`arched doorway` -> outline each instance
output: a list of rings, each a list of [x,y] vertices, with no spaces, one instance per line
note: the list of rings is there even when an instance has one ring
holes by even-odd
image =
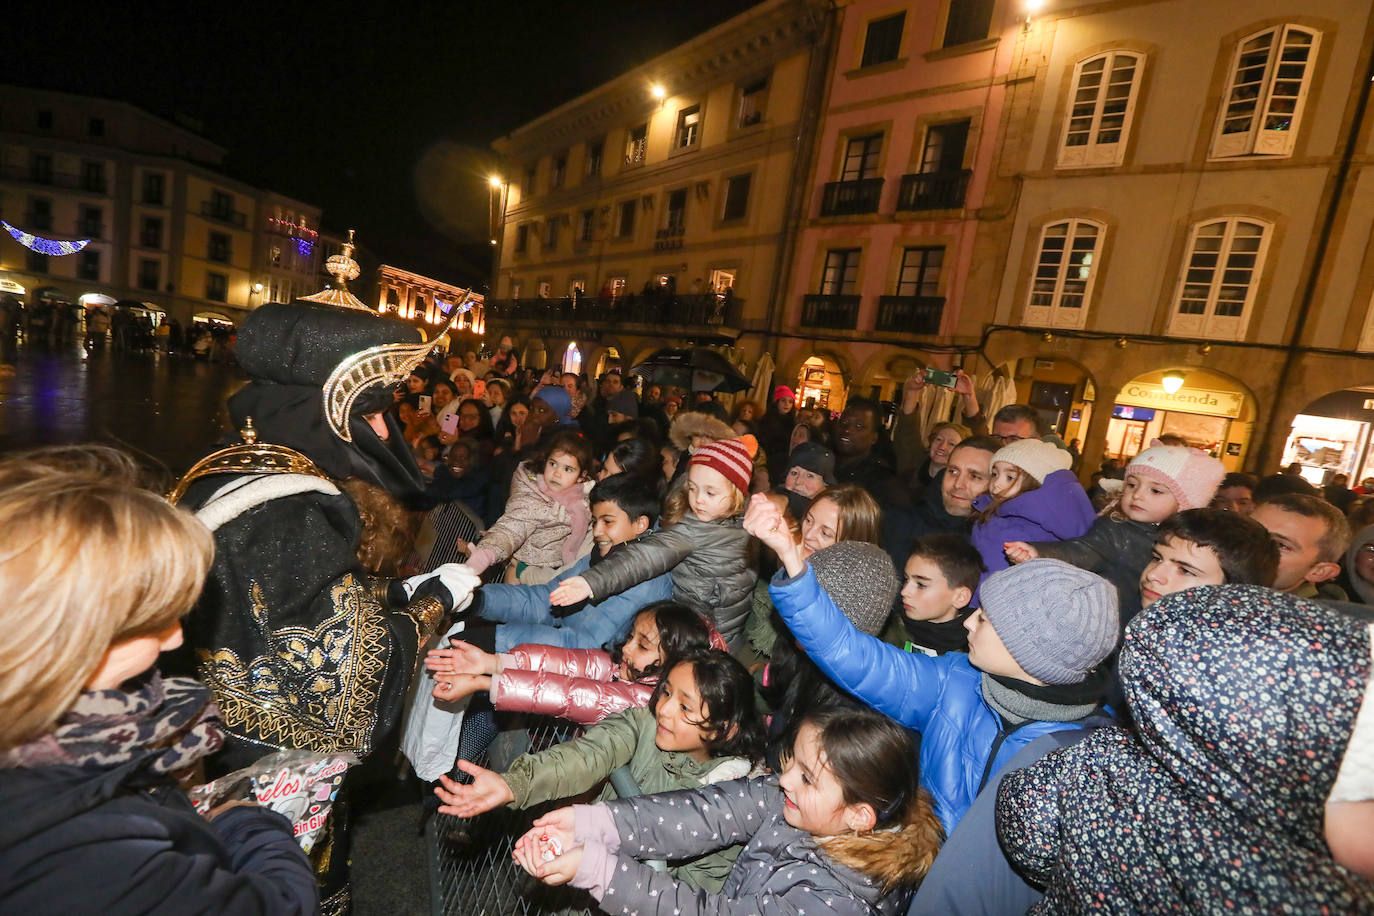
[[[1283,453],[1280,467],[1296,462],[1302,467],[1302,476],[1314,485],[1326,485],[1336,474],[1346,474],[1351,487],[1374,475],[1374,384],[1331,392],[1312,401],[1295,417]]]
[[[1026,356],[1005,364],[997,370],[1012,379],[1015,392],[1014,402],[1029,405],[1039,413],[1046,428],[1059,436],[1066,442],[1082,439],[1088,428],[1096,395],[1094,378],[1087,369],[1075,361],[1059,355],[1047,356]],[[1014,401],[981,404],[984,413],[990,418],[1001,407]]]
[[[835,360],[827,356],[817,354],[809,357],[802,363],[797,379],[798,406],[810,406],[834,412],[842,411],[847,395],[843,373]]]
[[[624,374],[625,370],[618,348],[614,346],[606,346],[602,350],[596,366],[594,377],[599,379],[605,372],[618,369]]]
[[[219,328],[228,329],[234,327],[234,321],[227,316],[220,313],[212,312],[197,312],[193,317],[193,323],[209,326],[213,328]]]
[[[547,368],[548,357],[543,341],[537,337],[527,342],[520,359],[520,364],[525,367],[541,371]]]
[[[1255,401],[1244,386],[1222,374],[1196,367],[1165,367],[1138,376],[1122,387],[1112,407],[1104,456],[1127,461],[1160,435],[1174,435],[1222,460],[1228,470],[1239,470],[1243,465],[1255,418]]]

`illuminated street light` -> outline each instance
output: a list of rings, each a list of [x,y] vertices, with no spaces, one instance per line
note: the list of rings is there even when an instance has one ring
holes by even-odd
[[[666,99],[667,92],[664,86],[660,84],[653,84],[650,88],[651,95],[659,102],[661,107]]]
[[[1185,376],[1182,372],[1175,370],[1170,370],[1163,375],[1162,380],[1162,386],[1166,393],[1171,394],[1177,393],[1181,388],[1185,380]]]
[[[489,182],[489,186],[493,189],[498,189],[502,187],[504,183],[501,177],[496,175],[491,175],[488,180]]]

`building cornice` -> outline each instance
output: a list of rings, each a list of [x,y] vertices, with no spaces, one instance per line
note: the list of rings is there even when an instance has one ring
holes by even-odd
[[[667,83],[670,94],[681,95],[743,77],[810,44],[823,25],[828,5],[824,0],[778,0],[762,4],[578,97],[497,139],[492,146],[503,154],[518,155],[518,151],[554,147],[625,124],[637,117],[646,119],[655,108],[646,88],[655,82]]]

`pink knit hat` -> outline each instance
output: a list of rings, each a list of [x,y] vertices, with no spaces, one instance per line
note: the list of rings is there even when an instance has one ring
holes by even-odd
[[[1180,511],[1208,506],[1226,473],[1223,463],[1203,451],[1191,447],[1163,445],[1152,439],[1151,446],[1134,457],[1125,470],[1125,474],[1149,478],[1166,486],[1177,501]]]
[[[689,460],[689,466],[702,465],[716,470],[743,493],[748,495],[753,468],[753,456],[757,453],[758,445],[754,437],[748,435],[735,439],[717,440],[694,450]]]
[[[788,386],[779,384],[774,390],[772,400],[776,401],[783,398],[787,398],[795,401],[796,399],[794,392]]]

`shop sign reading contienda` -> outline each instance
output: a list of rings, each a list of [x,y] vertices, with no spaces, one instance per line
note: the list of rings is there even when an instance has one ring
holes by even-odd
[[[1122,388],[1116,399],[1116,403],[1193,413],[1227,417],[1233,419],[1239,416],[1244,404],[1244,395],[1238,392],[1186,387],[1181,388],[1172,394],[1165,391],[1161,385],[1153,383],[1131,382]]]

